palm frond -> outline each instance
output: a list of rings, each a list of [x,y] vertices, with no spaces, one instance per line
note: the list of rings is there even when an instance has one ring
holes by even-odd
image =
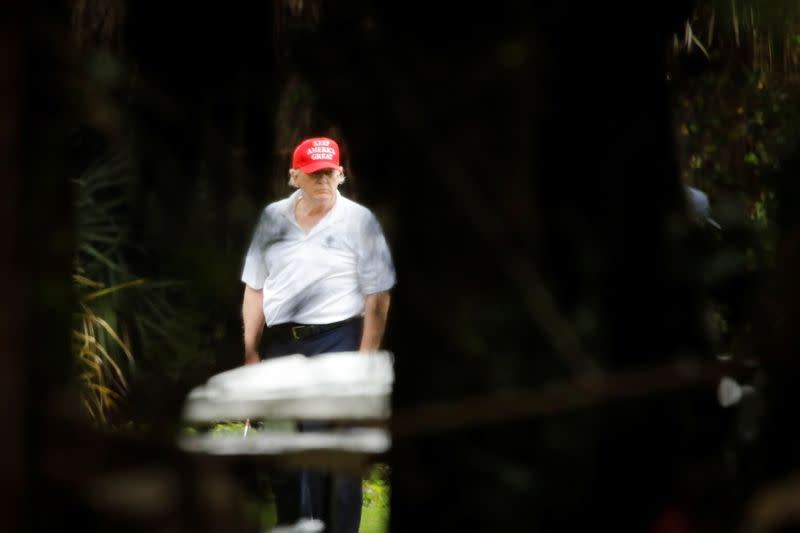
[[[686,23],[682,37],[674,34],[673,49],[678,52],[692,53],[695,46],[709,59],[717,52],[734,48],[737,54],[747,53],[754,69],[769,72],[780,69],[786,74],[796,76],[800,71],[800,42],[796,39],[800,32],[800,3],[777,0],[701,0],[696,4],[694,12]]]
[[[710,56],[708,52],[696,35],[692,35],[692,39],[693,41],[701,51],[702,51],[706,58],[710,60]]]
[[[103,284],[90,279],[85,276],[75,273],[77,274],[73,274],[73,282],[80,287],[98,288],[102,288]]]
[[[171,280],[153,280],[133,273],[128,264],[131,257],[148,251],[129,241],[128,201],[134,177],[130,157],[118,156],[99,161],[73,181],[77,242],[73,265],[73,284],[78,295],[79,308],[74,320],[72,347],[83,394],[83,402],[89,416],[98,423],[107,424],[120,414],[128,393],[130,376],[136,371],[136,359],[140,358],[159,366],[170,366],[169,371],[179,370],[196,351],[191,348],[200,336],[184,324],[184,314],[170,297],[180,294],[171,290],[185,288],[184,282]]]
[[[146,281],[143,277],[109,287],[106,287],[96,291],[87,294],[82,297],[82,302],[87,302],[114,293],[123,289],[144,285]]]
[[[84,342],[78,354],[81,359],[86,361],[86,365],[95,370],[96,374],[101,377],[109,374],[103,370],[109,368],[113,371],[111,377],[116,376],[116,381],[122,390],[126,390],[127,386],[124,374],[112,355],[108,351],[104,346],[103,343],[98,341],[96,337],[89,335],[84,335],[80,333],[76,333],[78,340]]]
[[[124,266],[114,262],[98,250],[92,245],[88,243],[83,243],[79,245],[79,250],[84,252],[101,263],[112,271],[122,273],[126,272]]]
[[[92,322],[100,326],[116,343],[122,350],[129,360],[132,360],[132,355],[129,349],[116,332],[108,323],[106,320],[94,314],[88,307],[84,305],[83,308]]]

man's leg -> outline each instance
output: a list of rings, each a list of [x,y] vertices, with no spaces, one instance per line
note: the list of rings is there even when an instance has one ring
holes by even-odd
[[[305,516],[302,510],[302,472],[296,469],[289,469],[270,467],[269,472],[269,477],[274,498],[278,524],[293,524]],[[264,338],[261,352],[263,360],[296,353],[288,343],[276,342],[268,337],[268,329]]]
[[[290,524],[294,523],[303,516],[300,498],[301,474],[296,470],[280,470],[274,469],[270,471],[270,478],[272,485],[272,490],[275,501],[275,506],[278,524]]]
[[[360,476],[324,475],[320,472],[308,471],[306,479],[307,485],[303,489],[310,496],[319,495],[317,499],[311,502],[311,508],[324,514],[320,515],[332,518],[330,525],[334,533],[358,533],[362,508],[362,480]],[[355,351],[359,348],[363,323],[359,321],[355,321],[307,340],[304,353],[309,356],[334,352]],[[302,431],[312,431],[330,428],[331,424],[308,422],[300,425]]]
[[[358,476],[335,475],[333,478],[332,488],[333,504],[333,521],[336,533],[358,533],[360,525],[360,520],[363,502],[362,499],[362,479]]]

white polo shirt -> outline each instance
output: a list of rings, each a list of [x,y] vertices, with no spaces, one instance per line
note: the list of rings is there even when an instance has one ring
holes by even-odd
[[[269,204],[262,213],[245,259],[241,280],[253,289],[263,289],[263,306],[266,324],[272,326],[288,322],[307,324],[325,324],[339,321],[363,314],[366,295],[388,290],[395,285],[395,272],[390,252],[378,220],[370,210],[344,197],[337,190],[337,199],[332,209],[306,234],[296,221],[293,210],[300,195],[299,189],[288,198]]]

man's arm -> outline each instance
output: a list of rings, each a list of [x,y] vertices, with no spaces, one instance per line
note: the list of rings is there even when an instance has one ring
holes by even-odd
[[[388,291],[381,292],[367,295],[365,303],[364,326],[359,351],[377,351],[380,347],[385,329],[388,313],[390,301],[390,295]]]
[[[242,316],[244,332],[244,364],[252,364],[260,362],[260,357],[258,352],[261,338],[265,324],[265,320],[263,310],[263,291],[254,289],[245,284],[242,308]]]

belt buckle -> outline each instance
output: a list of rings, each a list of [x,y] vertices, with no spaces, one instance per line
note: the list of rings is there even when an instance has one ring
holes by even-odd
[[[298,330],[300,330],[304,328],[305,327],[301,325],[299,326],[292,326],[291,329],[291,334],[293,339],[296,340],[301,340],[301,338],[298,334]]]

